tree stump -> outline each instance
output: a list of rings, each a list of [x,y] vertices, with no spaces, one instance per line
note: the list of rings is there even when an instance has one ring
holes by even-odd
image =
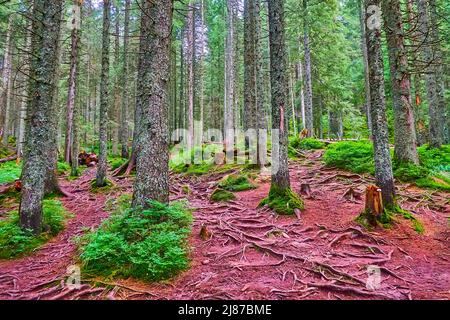
[[[309,184],[305,183],[302,183],[300,189],[300,194],[304,195],[308,197],[310,197],[311,193],[311,189]]]
[[[210,239],[212,235],[210,231],[207,228],[205,224],[202,224],[200,232],[200,236],[203,241],[209,240]]]
[[[372,225],[376,225],[378,219],[384,211],[382,200],[382,196],[381,189],[375,185],[369,185],[366,190],[365,209],[365,214],[369,223]]]

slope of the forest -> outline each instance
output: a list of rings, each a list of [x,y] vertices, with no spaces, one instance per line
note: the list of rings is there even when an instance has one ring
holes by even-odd
[[[75,215],[68,221],[64,231],[31,254],[18,259],[0,261],[0,299],[450,299],[450,254],[448,250],[450,243],[448,193],[422,189],[406,184],[397,184],[397,191],[402,207],[412,212],[425,228],[424,234],[416,233],[410,221],[398,216],[397,221],[390,229],[379,228],[369,232],[356,223],[355,219],[364,207],[364,188],[374,180],[368,175],[359,175],[324,166],[322,161],[323,149],[309,152],[299,160],[291,161],[290,173],[294,191],[300,192],[301,184],[309,184],[311,191],[304,197],[306,210],[298,216],[276,216],[268,208],[257,208],[259,202],[267,195],[270,185],[270,176],[258,176],[254,181],[259,188],[235,193],[237,199],[222,203],[213,203],[208,200],[217,182],[225,173],[196,176],[177,174],[171,176],[171,200],[188,197],[191,206],[195,208],[193,230],[190,238],[191,252],[191,267],[170,281],[158,283],[146,283],[130,279],[117,280],[81,277],[81,289],[71,289],[64,285],[68,267],[77,263],[77,253],[74,238],[96,227],[109,215],[104,203],[122,194],[131,192],[132,178],[122,177],[115,179],[117,187],[103,193],[91,193],[90,182],[95,175],[95,168],[87,169],[79,179],[72,181],[61,179],[61,186],[74,197],[61,199],[66,209]],[[367,289],[368,265],[377,265],[381,273],[381,283],[377,290]],[[205,226],[212,236],[205,240],[199,236],[201,226]],[[186,184],[191,189],[187,196],[184,191]]]

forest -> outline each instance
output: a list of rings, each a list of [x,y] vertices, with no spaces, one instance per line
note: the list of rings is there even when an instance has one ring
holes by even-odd
[[[0,0],[0,300],[450,300],[450,2],[443,0]]]

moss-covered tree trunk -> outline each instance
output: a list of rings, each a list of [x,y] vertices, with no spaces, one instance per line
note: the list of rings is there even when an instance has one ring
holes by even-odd
[[[383,203],[386,205],[393,205],[394,201],[394,183],[388,138],[388,127],[386,115],[386,110],[383,67],[383,58],[381,48],[381,27],[380,4],[381,0],[365,0],[364,5],[365,10],[366,38],[368,57],[370,93],[370,100],[374,149],[375,172],[376,184],[382,191]]]
[[[100,90],[100,102],[99,125],[99,159],[97,167],[96,186],[98,187],[102,187],[106,185],[107,157],[107,139],[108,121],[109,93],[109,55],[110,37],[109,33],[110,29],[110,9],[111,5],[110,0],[104,0],[103,17],[102,46]]]
[[[141,19],[141,32],[138,69],[138,84],[137,111],[139,111],[138,122],[136,126],[136,179],[134,184],[133,207],[148,205],[147,200],[151,199],[167,203],[169,199],[169,170],[168,165],[169,157],[168,108],[168,89],[170,62],[170,50],[173,1],[150,1],[142,0],[141,5],[142,10]]]
[[[271,189],[277,190],[282,192],[290,188],[290,183],[288,163],[288,127],[286,113],[288,102],[287,95],[286,60],[285,34],[284,25],[284,6],[282,0],[269,0],[268,4],[269,12],[269,30],[270,52],[270,68],[272,107],[272,174]],[[278,130],[278,138],[276,133]]]
[[[402,20],[403,18],[399,0],[382,0],[382,9],[389,56],[390,70],[390,74],[392,89],[394,116],[394,142],[395,146],[394,155],[396,161],[417,164],[419,163],[416,138],[414,116],[411,100],[411,92],[410,75],[408,69],[408,61],[407,52],[405,48],[405,37]]]
[[[42,229],[42,203],[49,158],[47,152],[51,149],[57,149],[49,144],[56,143],[53,137],[55,134],[53,125],[56,121],[56,115],[53,109],[54,89],[56,85],[57,61],[61,20],[61,13],[63,9],[63,1],[54,1],[34,0],[33,14],[30,75],[29,82],[29,97],[34,97],[28,100],[25,144],[24,149],[24,163],[22,175],[22,193],[19,212],[21,228],[30,229],[37,235]]]

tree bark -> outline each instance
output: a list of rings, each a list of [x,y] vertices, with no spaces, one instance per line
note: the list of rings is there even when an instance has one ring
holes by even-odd
[[[71,45],[70,66],[68,84],[67,116],[66,126],[65,147],[64,158],[66,163],[72,163],[72,157],[71,157],[73,141],[73,135],[74,113],[75,103],[77,88],[76,88],[78,72],[78,61],[79,41],[80,41],[78,25],[79,21],[75,21],[78,19],[77,14],[78,10],[81,10],[81,5],[80,0],[74,0],[74,8],[78,8],[73,10],[71,37]]]
[[[11,53],[12,49],[12,45],[13,19],[14,15],[10,14],[8,18],[8,23],[5,42],[5,50],[3,62],[2,75],[2,82],[0,88],[0,138],[5,145],[7,145],[8,131],[8,119],[7,115],[9,110],[8,109],[10,98],[9,94],[10,92],[10,88],[12,65],[12,57]]]
[[[381,0],[365,0],[365,5],[366,41],[368,57],[370,93],[370,100],[372,124],[372,129],[374,149],[375,175],[376,184],[381,188],[384,205],[393,205],[395,194],[391,159],[389,150],[388,129],[386,114],[386,105],[385,101],[383,55],[381,49],[381,27],[380,4]]]
[[[401,9],[399,0],[382,0],[382,6],[385,30],[389,55],[390,70],[390,74],[392,89],[394,116],[394,142],[395,146],[394,155],[395,160],[400,163],[404,162],[409,163],[418,164],[419,160],[417,150],[414,115],[411,103],[411,95],[410,75],[408,71],[408,59],[405,47],[405,43]]]
[[[103,17],[102,48],[101,74],[100,85],[100,105],[99,124],[100,122],[99,131],[99,161],[97,166],[96,187],[102,187],[106,185],[107,157],[107,139],[108,119],[109,91],[109,51],[110,41],[109,37],[110,21],[110,7],[111,5],[110,0],[104,0]]]
[[[278,191],[283,192],[290,188],[290,183],[288,163],[288,126],[286,114],[286,110],[288,102],[287,91],[288,84],[287,80],[286,67],[287,60],[285,42],[284,19],[284,9],[283,0],[268,0],[269,18],[270,63],[270,67],[272,106],[272,169],[271,188],[275,188]],[[278,131],[278,141],[276,138],[276,131]]]
[[[226,143],[229,146],[234,145],[235,111],[235,43],[235,25],[234,21],[235,11],[235,5],[234,0],[227,0],[227,33],[225,45],[225,83],[224,106],[224,135]],[[235,148],[229,147],[230,150]]]
[[[195,16],[194,12],[195,10],[191,1],[188,5],[187,24],[187,73],[188,73],[187,77],[188,83],[187,88],[188,108],[187,112],[188,132],[187,142],[189,147],[192,147],[194,142],[194,76],[194,70],[195,48],[195,22],[194,18]]]
[[[169,171],[168,164],[169,158],[168,111],[168,78],[170,66],[170,49],[173,1],[150,1],[142,0],[141,5],[142,11],[141,20],[141,30],[140,51],[138,73],[138,92],[137,103],[140,114],[136,129],[137,148],[136,153],[136,179],[134,184],[133,207],[141,206],[146,207],[150,204],[146,201],[151,199],[166,203],[169,201]]]
[[[307,136],[311,138],[314,134],[313,116],[313,108],[312,87],[311,64],[311,56],[309,40],[309,30],[308,7],[308,0],[303,0],[304,22],[304,27],[303,25],[304,33],[304,58],[305,90],[305,126],[307,130]]]
[[[430,0],[427,5],[427,0],[417,0],[417,5],[418,11],[420,42],[422,45],[422,57],[424,64],[425,81],[429,111],[429,138],[430,146],[438,148],[443,143],[444,133],[445,111],[445,102],[443,98],[442,80],[441,76],[442,70],[441,66],[442,62],[440,52],[438,32],[436,24],[436,5],[434,0]]]
[[[56,121],[53,103],[56,81],[57,62],[59,47],[59,39],[63,1],[53,1],[35,0],[33,10],[32,37],[29,91],[33,99],[28,100],[28,116],[26,126],[26,135],[24,151],[24,162],[22,176],[22,193],[19,212],[20,218],[20,224],[23,229],[31,229],[35,235],[42,231],[42,203],[49,158],[47,150],[57,147],[46,145],[55,143],[53,125]]]
[[[364,0],[359,1],[360,9],[360,15],[361,37],[361,48],[363,55],[364,72],[365,86],[365,108],[369,137],[372,137],[372,122],[370,110],[370,94],[369,73],[368,58],[367,54],[366,35],[366,25],[365,20],[364,3],[363,5]]]
[[[129,68],[128,55],[129,31],[130,13],[130,8],[131,0],[125,0],[125,11],[124,30],[123,53],[123,63],[122,86],[122,102],[121,107],[120,130],[121,157],[126,159],[129,157],[128,142],[128,125],[127,120],[129,92],[128,91],[128,72]]]

